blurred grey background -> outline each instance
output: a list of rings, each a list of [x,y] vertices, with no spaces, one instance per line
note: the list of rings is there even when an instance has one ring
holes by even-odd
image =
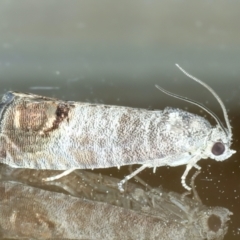
[[[233,125],[234,143],[233,148],[238,150],[239,125],[240,117],[239,113],[240,69],[240,1],[215,1],[205,0],[201,1],[181,0],[137,0],[127,1],[101,0],[97,1],[89,0],[20,0],[1,0],[0,5],[0,95],[9,90],[28,92],[70,100],[95,102],[145,108],[161,109],[167,106],[184,108],[207,117],[208,116],[196,107],[164,95],[153,86],[157,83],[172,92],[192,98],[205,104],[219,115],[222,120],[222,111],[214,98],[203,88],[186,77],[173,64],[178,63],[188,71],[213,87],[223,100],[229,112]],[[232,158],[222,163],[207,160],[200,162],[203,170],[196,184],[201,198],[206,205],[217,205],[226,207],[235,213],[230,224],[230,230],[226,239],[239,239],[240,230],[239,205],[240,180],[239,155],[235,154]],[[156,174],[152,174],[152,170],[147,170],[140,175],[144,180],[148,180],[150,185],[161,185],[175,191],[183,191],[180,182],[180,177],[184,170],[184,166],[175,168],[159,168]],[[107,174],[117,175],[121,178],[129,171],[124,168],[120,172],[116,169],[104,170]],[[216,123],[210,119],[211,123]]]

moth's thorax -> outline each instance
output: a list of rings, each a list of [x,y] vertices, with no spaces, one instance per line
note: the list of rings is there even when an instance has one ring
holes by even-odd
[[[222,129],[219,125],[215,126],[211,126],[211,125],[207,120],[202,117],[181,110],[175,109],[171,109],[167,108],[167,114],[169,117],[169,127],[172,131],[173,137],[180,139],[177,141],[172,140],[184,150],[181,152],[189,152],[192,156],[199,160],[203,158],[210,158],[218,161],[222,161],[229,158],[235,151],[230,149],[232,138],[232,136],[228,133],[227,129]],[[177,148],[177,152],[180,153],[181,149]],[[217,148],[221,147],[217,150],[222,152],[216,152],[216,146]],[[178,132],[178,134],[174,134]]]
[[[172,145],[176,153],[182,153],[186,152],[193,153],[201,147],[204,143],[209,132],[211,131],[212,127],[210,123],[207,120],[200,116],[181,110],[180,109],[166,108],[163,112],[163,118],[166,120],[162,122],[166,125],[162,127],[163,131],[163,134],[170,138],[170,142],[172,142]]]

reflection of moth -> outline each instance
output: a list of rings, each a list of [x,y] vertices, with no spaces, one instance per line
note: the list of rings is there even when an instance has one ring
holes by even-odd
[[[222,107],[227,125],[227,130],[215,115],[205,108],[217,121],[217,126],[213,127],[203,117],[178,109],[167,108],[162,111],[152,111],[125,107],[86,103],[65,101],[29,94],[9,92],[4,95],[0,107],[0,162],[4,163],[16,168],[48,169],[57,170],[67,170],[59,175],[45,180],[52,180],[64,176],[76,169],[91,169],[98,168],[119,167],[124,165],[141,164],[142,166],[119,182],[119,189],[123,190],[122,185],[128,180],[147,167],[154,168],[167,165],[172,166],[187,165],[182,178],[182,184],[186,189],[191,190],[184,181],[191,167],[201,168],[196,164],[200,159],[209,157],[218,161],[222,161],[230,157],[236,151],[230,150],[232,135],[230,125],[225,108],[221,100],[209,86],[185,72],[190,77],[208,88],[219,102]],[[189,101],[201,107],[198,103],[176,95],[170,94],[175,97]],[[169,93],[160,88],[164,93]]]
[[[5,238],[64,239],[133,239],[151,240],[155,239],[168,240],[204,240],[223,239],[228,229],[228,221],[231,213],[228,209],[216,206],[208,207],[197,201],[187,197],[173,192],[168,192],[161,188],[145,191],[143,187],[136,184],[129,183],[124,194],[120,193],[116,186],[119,179],[104,176],[81,170],[56,181],[39,184],[39,179],[51,175],[51,171],[40,171],[25,169],[12,169],[4,167],[0,169],[2,179],[0,186],[0,215],[1,237]],[[49,191],[49,185],[57,186],[58,192],[64,189],[67,194],[58,193]],[[16,182],[21,181],[38,187],[32,187]],[[4,181],[6,177],[10,182]],[[42,189],[47,187],[48,191]]]

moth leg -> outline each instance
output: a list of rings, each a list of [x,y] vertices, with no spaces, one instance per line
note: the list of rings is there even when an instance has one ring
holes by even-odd
[[[197,164],[195,162],[194,166],[197,170],[201,170],[201,167]]]
[[[173,193],[172,195],[170,191],[170,193],[169,196],[170,194],[169,200],[176,206],[181,209],[184,213],[188,214],[190,210],[190,206],[187,205],[184,201],[184,199],[180,198],[182,199],[178,199]]]
[[[202,202],[199,196],[195,187],[195,184],[194,183],[196,178],[200,173],[202,171],[199,171],[195,172],[196,173],[192,176],[191,185],[193,194],[193,198],[200,204],[202,204]]]
[[[152,186],[151,188],[146,182],[136,175],[135,174],[134,179],[148,189],[148,190],[152,190]],[[133,172],[132,167],[132,165],[129,165],[129,170],[130,174]]]
[[[66,170],[59,174],[51,177],[44,178],[41,180],[46,182],[47,181],[53,181],[57,179],[59,179],[69,174],[75,170],[76,170],[76,168],[73,168]]]
[[[132,178],[140,172],[142,171],[147,167],[149,166],[146,165],[142,165],[142,166],[135,170],[135,171],[128,175],[122,180],[118,183],[118,187],[121,192],[124,192],[123,185],[125,183],[130,179]]]
[[[192,168],[193,167],[192,164],[188,164],[186,167],[186,168],[183,175],[182,174],[181,180],[182,186],[189,191],[192,189],[188,186],[187,187],[186,181],[185,181],[187,176],[189,172]]]
[[[201,171],[196,171],[198,172],[195,172],[191,179],[190,185],[192,189],[192,193],[193,195],[192,199],[195,199],[198,203],[202,204],[202,202],[197,192],[195,185],[195,181],[196,177],[200,174]],[[188,195],[190,195],[190,192],[188,191],[184,193],[181,196],[181,201],[184,201],[184,198]]]

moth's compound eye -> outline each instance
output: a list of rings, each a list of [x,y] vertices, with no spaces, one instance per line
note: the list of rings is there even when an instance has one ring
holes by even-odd
[[[209,217],[208,221],[208,225],[209,229],[215,232],[219,231],[219,230],[221,227],[222,223],[220,217],[214,214],[213,214]]]
[[[214,143],[214,144],[211,151],[212,151],[212,152],[215,156],[219,156],[219,155],[223,154],[224,150],[225,152],[225,147],[223,143],[219,142],[218,142]]]

